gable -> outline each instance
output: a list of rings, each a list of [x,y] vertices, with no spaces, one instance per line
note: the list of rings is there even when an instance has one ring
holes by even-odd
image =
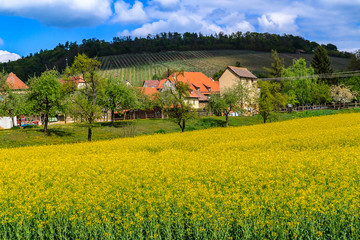
[[[25,90],[29,88],[23,81],[18,78],[15,74],[11,72],[8,77],[6,81],[6,83],[12,91],[13,90]]]

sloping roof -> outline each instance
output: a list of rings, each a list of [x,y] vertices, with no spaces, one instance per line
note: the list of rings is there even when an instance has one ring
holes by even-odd
[[[157,88],[160,89],[162,89],[163,88],[165,83],[169,80],[168,79],[164,79],[162,80],[158,80],[159,82],[159,84]]]
[[[218,81],[215,81],[200,72],[183,72],[185,73],[177,75],[177,80],[189,84],[189,86],[193,91],[198,90],[195,88],[201,88],[199,89],[201,93],[207,95],[213,93],[219,93],[220,89]],[[169,78],[170,80],[174,80],[174,74],[172,74]],[[208,90],[208,86],[209,87],[211,91]]]
[[[257,77],[250,72],[247,68],[236,67],[232,66],[228,66],[228,70],[229,69],[235,74],[239,77],[250,78],[256,79]]]
[[[29,88],[23,81],[18,78],[15,74],[11,72],[6,80],[6,84],[8,85],[10,89],[15,90],[24,90]]]
[[[208,101],[209,100],[205,95],[198,91],[195,91],[195,92],[198,96],[199,101]]]
[[[158,80],[145,80],[143,86],[145,87],[146,84],[146,87],[157,88],[158,88],[160,81]]]
[[[146,95],[151,96],[159,92],[158,91],[156,88],[152,87],[142,87],[142,93]]]

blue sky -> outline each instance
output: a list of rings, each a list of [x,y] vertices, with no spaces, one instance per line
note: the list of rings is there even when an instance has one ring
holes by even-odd
[[[51,49],[60,43],[71,41],[81,42],[82,39],[95,38],[111,41],[114,36],[144,36],[164,32],[200,32],[204,34],[216,33],[221,31],[227,33],[239,31],[245,32],[250,31],[299,35],[307,39],[321,43],[333,43],[341,50],[352,51],[360,49],[360,0],[305,0],[301,1],[281,0],[274,1],[264,0],[169,0],[144,0],[138,1],[116,0],[0,0],[0,61],[13,60],[44,49]]]

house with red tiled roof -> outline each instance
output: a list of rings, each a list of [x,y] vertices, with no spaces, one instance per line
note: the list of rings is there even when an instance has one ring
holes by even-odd
[[[29,87],[19,78],[13,73],[11,72],[8,76],[6,80],[7,87],[8,85],[10,89],[16,91],[20,91],[27,90]]]
[[[5,82],[8,87],[13,91],[15,92],[21,93],[25,91],[29,88],[24,82],[13,73],[11,72],[8,76]],[[13,120],[9,117],[0,117],[0,128],[7,129],[11,128],[14,124],[16,127],[17,119],[15,116]],[[1,97],[0,95],[0,99],[1,101]]]
[[[220,94],[219,83],[200,72],[184,72],[180,74],[178,73],[174,73],[170,75],[167,79],[157,80],[150,80],[144,81],[143,88],[151,88],[155,89],[160,92],[169,87],[173,87],[175,81],[180,81],[186,83],[190,87],[189,95],[186,100],[189,103],[196,109],[203,109],[208,103],[210,94]]]

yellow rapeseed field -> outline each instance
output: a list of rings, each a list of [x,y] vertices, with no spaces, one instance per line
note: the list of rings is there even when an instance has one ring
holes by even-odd
[[[183,133],[148,136],[90,143],[5,149],[0,150],[0,238],[6,239],[222,239],[360,239],[360,114],[343,114],[244,127],[221,128]]]

